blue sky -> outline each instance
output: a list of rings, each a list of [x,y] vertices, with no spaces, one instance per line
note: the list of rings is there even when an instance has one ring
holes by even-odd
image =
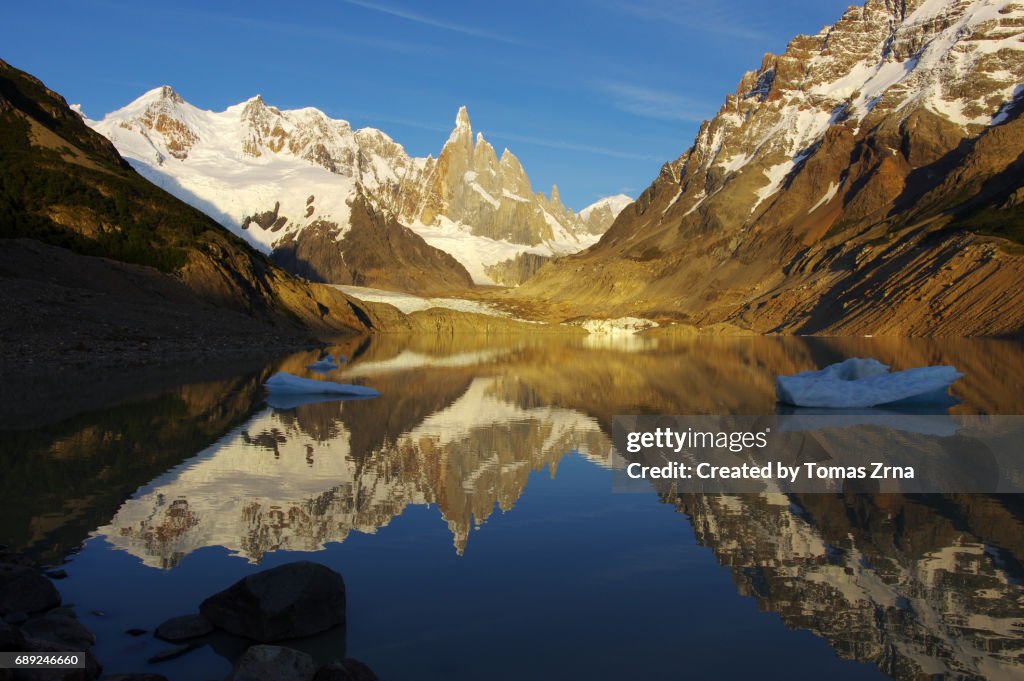
[[[609,0],[484,2],[413,2],[409,0],[340,0],[294,3],[177,1],[160,3],[105,1],[11,3],[0,26],[0,58],[35,75],[96,119],[158,85],[169,84],[197,107],[219,110],[259,93],[270,104],[283,108],[313,106],[355,125],[380,127],[414,155],[437,154],[452,127],[458,106],[467,105],[473,125],[499,150],[508,146],[523,162],[535,190],[547,191],[557,182],[564,202],[577,210],[602,195],[622,192],[635,196],[653,180],[662,164],[689,148],[701,120],[713,116],[745,71],[759,67],[764,52],[781,52],[794,34],[815,32],[840,16],[850,0],[730,1]]]

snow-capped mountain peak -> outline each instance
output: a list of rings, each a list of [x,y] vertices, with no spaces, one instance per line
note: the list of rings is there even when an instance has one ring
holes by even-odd
[[[459,107],[452,132],[437,158],[413,158],[386,133],[370,127],[353,131],[349,121],[331,118],[316,108],[285,110],[270,105],[259,95],[219,112],[206,111],[189,104],[168,85],[155,89],[91,125],[106,136],[145,177],[206,212],[264,252],[273,252],[283,241],[294,242],[308,227],[329,225],[338,244],[348,232],[351,203],[357,195],[374,210],[411,227],[430,244],[452,254],[467,267],[478,283],[494,283],[486,268],[525,252],[546,256],[577,251],[593,243],[599,231],[563,206],[554,187],[550,199],[533,192],[522,164],[505,148],[500,160],[481,132],[474,137],[467,107]]]
[[[579,215],[582,219],[587,220],[596,212],[606,209],[615,217],[627,206],[633,202],[632,198],[622,193],[602,198],[589,205],[580,211]]]
[[[863,6],[851,6],[836,23],[813,35],[796,36],[782,55],[766,55],[760,69],[746,73],[734,94],[728,96],[718,115],[702,128],[692,157],[703,171],[716,166],[731,174],[746,166],[756,156],[778,155],[778,169],[768,177],[784,178],[830,127],[840,122],[870,125],[891,111],[906,115],[917,109],[931,110],[970,133],[998,121],[1000,106],[1013,99],[1020,85],[1020,69],[1024,53],[1021,30],[1024,19],[1024,6],[1011,0],[908,0],[904,2],[868,0]],[[772,181],[766,191],[778,189],[779,183]]]
[[[637,313],[641,299],[651,313],[672,309],[703,325],[725,320],[759,332],[978,335],[1012,334],[1020,324],[1006,292],[1020,289],[1020,260],[987,240],[1020,241],[1022,135],[1024,103],[1024,4],[1010,0],[868,0],[816,34],[794,37],[781,55],[766,54],[758,69],[746,73],[714,118],[702,124],[692,146],[662,168],[660,174],[592,249],[543,270],[524,292],[572,302],[585,314]],[[628,291],[610,296],[606,282],[613,276],[632,282]]]

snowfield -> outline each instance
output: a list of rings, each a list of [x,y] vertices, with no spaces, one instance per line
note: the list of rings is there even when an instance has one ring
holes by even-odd
[[[624,194],[618,194],[611,196],[605,197],[598,200],[581,210],[578,215],[583,219],[587,220],[593,211],[608,208],[615,217],[629,205],[633,203],[634,199]]]
[[[658,326],[657,322],[648,319],[633,317],[622,317],[614,319],[590,319],[577,324],[587,330],[589,334],[600,335],[632,335]]]
[[[469,226],[454,222],[444,216],[438,216],[438,225],[428,225],[418,222],[409,225],[410,229],[423,238],[428,244],[453,256],[467,269],[474,283],[486,285],[497,284],[494,280],[486,274],[486,267],[515,258],[522,253],[530,253],[548,257],[566,255],[585,249],[597,242],[600,237],[595,235],[570,235],[560,240],[555,240],[534,246],[523,245],[472,234]]]
[[[370,302],[386,303],[392,305],[405,314],[436,308],[440,308],[499,317],[512,317],[507,313],[501,310],[492,304],[456,298],[422,297],[416,295],[364,287],[345,285],[331,285],[335,288],[348,295],[363,301]]]

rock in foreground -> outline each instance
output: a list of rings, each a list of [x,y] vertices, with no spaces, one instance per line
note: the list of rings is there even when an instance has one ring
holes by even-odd
[[[39,612],[58,606],[61,601],[61,597],[51,582],[30,565],[11,563],[0,564],[0,616],[13,612]]]
[[[85,651],[91,649],[96,640],[93,634],[73,617],[55,612],[50,612],[43,616],[29,620],[21,628],[22,632],[28,637],[66,646],[74,651]]]
[[[306,561],[287,564],[245,577],[227,589],[206,599],[200,606],[200,612],[215,626],[226,631],[262,642],[272,642],[312,635],[345,623],[345,586],[340,574],[322,565]]]
[[[211,622],[201,614],[192,614],[172,618],[159,625],[154,634],[158,638],[166,641],[177,642],[200,637],[212,632],[214,628]]]
[[[290,648],[266,645],[257,645],[249,648],[237,661],[228,681],[266,681],[272,679],[276,681],[312,681],[317,669],[315,661],[307,654]]]
[[[320,668],[313,681],[379,681],[377,675],[365,664],[353,658],[347,658],[342,662],[333,662]]]
[[[91,681],[98,678],[102,671],[102,666],[90,652],[78,650],[72,647],[38,639],[26,638],[24,646],[20,652],[45,655],[63,655],[71,653],[83,654],[85,666],[81,668],[24,668],[15,670],[13,678],[17,681]]]

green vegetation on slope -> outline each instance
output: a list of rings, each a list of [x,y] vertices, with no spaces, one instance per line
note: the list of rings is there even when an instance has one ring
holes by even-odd
[[[87,127],[78,115],[69,110],[64,100],[35,79],[0,60],[0,238],[28,237],[85,254],[156,267],[170,273],[185,264],[188,250],[212,241],[236,241],[207,216],[170,196],[131,170],[107,141]]]
[[[989,206],[956,221],[955,225],[960,228],[980,234],[1005,238],[1020,244],[1024,244],[1024,206],[1019,206],[1003,208]]]

